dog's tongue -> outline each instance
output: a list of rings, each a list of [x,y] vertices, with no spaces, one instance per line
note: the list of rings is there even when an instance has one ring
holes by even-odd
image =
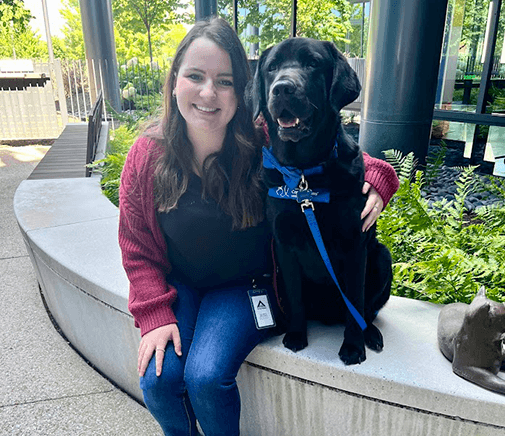
[[[299,119],[297,118],[288,119],[284,118],[278,118],[277,120],[279,125],[283,128],[289,128],[294,127],[299,124]]]

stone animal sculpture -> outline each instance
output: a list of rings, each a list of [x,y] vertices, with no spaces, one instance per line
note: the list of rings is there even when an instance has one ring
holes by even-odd
[[[440,350],[447,359],[452,362],[453,372],[459,376],[482,387],[505,395],[505,379],[500,378],[498,374],[505,358],[504,342],[505,334],[505,304],[492,301],[487,298],[484,287],[481,287],[471,304],[459,303],[448,304],[441,310],[438,320],[438,342]]]

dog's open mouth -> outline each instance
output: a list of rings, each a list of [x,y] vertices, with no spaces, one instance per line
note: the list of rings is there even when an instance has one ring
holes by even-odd
[[[301,120],[300,118],[296,117],[292,114],[286,110],[283,110],[279,117],[277,119],[278,129],[279,135],[283,141],[291,140],[295,142],[306,136],[310,133],[310,119]]]
[[[278,121],[279,126],[280,126],[285,129],[297,127],[300,125],[300,119],[298,118],[278,118],[277,123]]]

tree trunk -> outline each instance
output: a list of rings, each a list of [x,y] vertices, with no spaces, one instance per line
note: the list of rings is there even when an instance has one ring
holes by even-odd
[[[147,27],[148,42],[150,58],[151,66],[153,62],[152,46],[151,39],[151,37],[150,26]]]

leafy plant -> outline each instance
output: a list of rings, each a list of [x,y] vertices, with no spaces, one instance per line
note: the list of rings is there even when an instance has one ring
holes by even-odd
[[[102,173],[101,186],[103,192],[111,202],[117,206],[119,205],[119,189],[121,173],[129,150],[138,135],[138,128],[136,124],[131,125],[123,124],[112,132],[108,145],[108,149],[106,157],[97,161],[93,162],[90,166],[93,170]]]
[[[505,200],[505,184],[501,181],[494,181],[485,185],[479,183],[473,167],[460,168],[461,173],[456,183],[456,193],[453,201],[444,200],[430,204],[423,196],[423,191],[428,185],[427,173],[434,173],[441,164],[440,158],[430,161],[426,173],[415,169],[415,160],[412,155],[403,156],[399,151],[387,151],[386,158],[395,168],[400,180],[400,188],[380,217],[377,225],[380,240],[390,249],[393,259],[394,282],[392,292],[396,295],[438,303],[462,302],[469,303],[480,286],[485,285],[489,296],[499,301],[505,301],[505,278],[501,272],[505,266],[505,208],[503,204],[477,209],[476,213],[470,213],[465,206],[465,201],[470,193],[496,186],[495,193]]]
[[[430,185],[438,176],[440,172],[441,167],[444,163],[447,152],[447,144],[442,139],[439,149],[435,152],[429,153],[426,160],[427,162],[425,174],[425,180],[427,185]]]

